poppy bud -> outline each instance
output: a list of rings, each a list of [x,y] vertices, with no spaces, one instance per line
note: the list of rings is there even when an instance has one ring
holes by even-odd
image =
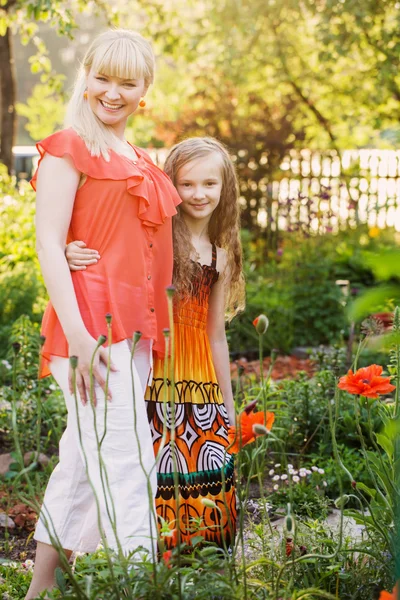
[[[246,405],[243,410],[248,415],[252,412],[253,412],[257,404],[258,400],[256,399]]]
[[[164,328],[163,330],[163,334],[164,338],[166,338],[170,337],[170,329],[168,328]]]
[[[207,498],[203,498],[202,497],[201,502],[205,507],[209,508],[218,509],[218,508],[215,502]]]
[[[258,334],[261,335],[265,334],[267,330],[269,325],[269,321],[265,314],[260,314],[255,320],[254,318],[253,324]]]
[[[351,485],[353,489],[356,489],[357,486],[357,482],[353,480],[351,483]]]
[[[269,431],[268,430],[264,425],[255,423],[252,428],[254,434],[257,435],[268,435]]]
[[[76,356],[72,356],[69,358],[70,364],[72,369],[76,369],[78,365],[78,357]]]
[[[334,502],[336,508],[340,509],[344,507],[348,502],[350,498],[349,497],[348,495],[344,494],[336,499]]]
[[[105,316],[106,322],[107,324],[111,324],[112,318],[112,317],[111,313],[107,313]]]
[[[174,295],[176,291],[176,289],[173,285],[166,287],[166,293],[168,298],[172,298]]]
[[[21,348],[21,344],[18,342],[14,342],[12,345],[13,350],[15,355],[19,355],[17,354],[19,353]]]
[[[133,344],[136,345],[141,338],[142,334],[140,331],[135,331],[133,337]]]
[[[294,521],[293,517],[289,514],[285,517],[285,527],[286,531],[290,533],[291,532],[294,530]]]
[[[46,336],[42,335],[39,336],[40,345],[41,347],[45,344],[46,338]]]
[[[98,338],[97,343],[98,341],[98,345],[102,345],[107,341],[107,337],[105,335],[101,334]]]

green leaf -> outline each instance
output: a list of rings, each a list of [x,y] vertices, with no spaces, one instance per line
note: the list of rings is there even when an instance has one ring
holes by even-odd
[[[381,446],[391,460],[393,457],[394,449],[392,441],[384,434],[382,433],[377,433],[379,434],[374,434],[376,435],[376,439],[379,445]]]
[[[63,572],[59,566],[55,570],[55,577],[56,583],[58,587],[62,593],[65,593],[67,588],[65,577]]]

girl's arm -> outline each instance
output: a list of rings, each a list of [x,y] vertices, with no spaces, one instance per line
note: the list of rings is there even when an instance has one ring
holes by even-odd
[[[45,283],[52,303],[56,312],[69,345],[69,356],[78,356],[77,385],[82,402],[86,402],[90,387],[90,362],[97,342],[89,334],[83,322],[79,309],[70,272],[65,255],[65,243],[72,213],[75,197],[79,184],[80,174],[69,157],[59,158],[46,154],[41,163],[37,178],[36,227],[37,251]],[[102,347],[95,357],[93,373],[94,377],[104,390],[105,381],[99,370],[100,359],[107,364],[107,353]]]
[[[229,281],[227,270],[226,252],[218,248],[218,265],[220,272],[219,278],[212,288],[209,301],[207,331],[212,353],[213,362],[217,378],[228,414],[230,425],[235,425],[236,421],[234,403],[231,383],[229,351],[225,331],[225,302],[227,285]]]

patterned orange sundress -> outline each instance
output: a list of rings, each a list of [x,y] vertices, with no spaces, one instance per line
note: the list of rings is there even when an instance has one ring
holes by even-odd
[[[170,378],[164,379],[164,359],[155,359],[153,381],[146,393],[146,401],[155,454],[159,454],[165,422],[166,432],[165,446],[161,449],[157,466],[158,488],[155,502],[160,524],[167,522],[170,528],[176,528],[179,522],[181,541],[190,544],[191,538],[199,536],[220,546],[228,546],[233,542],[236,520],[236,500],[234,482],[234,457],[226,451],[228,444],[228,417],[216,377],[206,326],[210,292],[219,275],[216,266],[216,246],[212,247],[212,265],[201,265],[201,272],[194,284],[193,293],[189,300],[177,303],[174,310],[175,362],[174,367],[175,389],[174,393],[176,445],[175,455],[179,482],[179,510],[177,519],[174,489],[174,465],[170,443],[171,422],[170,397]],[[166,547],[172,547],[174,537],[165,537]],[[218,508],[202,503],[203,499],[211,500]],[[164,405],[166,394],[168,399]]]

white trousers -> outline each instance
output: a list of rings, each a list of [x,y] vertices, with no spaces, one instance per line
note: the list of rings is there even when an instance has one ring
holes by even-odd
[[[124,340],[111,346],[111,358],[118,371],[109,373],[109,386],[113,399],[106,404],[101,388],[96,386],[97,407],[93,408],[89,402],[84,407],[78,398],[78,413],[76,409],[75,398],[69,393],[68,384],[69,358],[53,357],[50,364],[52,373],[64,394],[68,412],[67,427],[61,439],[59,449],[59,463],[52,474],[47,487],[35,536],[36,541],[52,544],[52,539],[65,549],[83,552],[94,552],[100,541],[100,527],[104,532],[108,545],[114,549],[121,548],[124,554],[140,546],[151,552],[155,551],[157,526],[155,520],[154,499],[157,485],[154,453],[144,398],[144,388],[151,373],[151,343],[147,340],[141,340],[136,348],[133,367],[135,399],[132,390],[130,341]],[[149,475],[150,495],[148,491],[148,484],[144,470]],[[103,439],[99,456],[98,443],[104,435]],[[78,417],[81,435],[80,439],[78,423]],[[105,407],[107,411],[105,426]]]

